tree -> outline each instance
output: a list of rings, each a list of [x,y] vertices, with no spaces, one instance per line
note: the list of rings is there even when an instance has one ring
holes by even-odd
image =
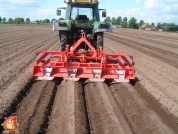
[[[112,24],[115,25],[116,25],[116,21],[115,17],[112,17]]]
[[[45,19],[46,24],[47,23],[50,23],[50,20],[49,19]]]
[[[121,25],[122,23],[122,19],[123,18],[119,17],[116,19],[116,23],[117,25]]]
[[[162,26],[160,22],[158,23],[157,24],[157,29],[162,29]]]
[[[109,16],[105,18],[107,19],[104,20],[104,22],[112,22]]]
[[[129,21],[129,28],[133,29],[137,29],[138,28],[137,21],[134,17],[131,17]]]
[[[24,19],[19,17],[17,18],[15,18],[14,22],[18,24],[24,23]]]
[[[42,24],[44,22],[41,20],[39,20],[39,23]]]
[[[15,18],[14,22],[18,24],[20,24],[20,17],[16,18]]]
[[[21,23],[24,23],[24,18],[21,18]]]
[[[144,21],[142,20],[140,20],[139,25],[140,28],[144,23]]]
[[[2,19],[0,16],[0,21],[1,23]]]
[[[127,22],[122,22],[122,26],[123,28],[127,28]]]
[[[165,23],[164,27],[164,31],[170,32],[174,32],[176,30],[176,26],[175,23]],[[164,23],[163,22],[163,24],[164,24]]]
[[[28,22],[29,24],[30,20],[29,18],[28,18],[26,18],[26,22]]]
[[[156,25],[152,22],[151,25],[153,27]]]
[[[171,32],[175,31],[176,26],[175,23],[172,23],[168,24],[169,31],[173,31]]]
[[[127,28],[127,17],[124,17],[123,19],[122,26],[123,28]]]
[[[6,22],[6,18],[5,17],[1,20],[4,22]]]
[[[40,21],[38,20],[36,20],[37,24],[40,24]]]
[[[128,18],[127,20],[127,17],[124,17],[123,20],[123,22],[127,22]]]
[[[9,24],[12,24],[13,23],[13,19],[11,18],[9,18],[8,21]]]

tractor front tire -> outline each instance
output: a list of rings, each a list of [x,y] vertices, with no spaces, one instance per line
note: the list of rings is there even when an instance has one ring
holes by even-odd
[[[68,32],[66,31],[61,31],[60,34],[60,39],[61,51],[65,51],[66,46],[69,42],[68,41],[69,37],[68,39]]]

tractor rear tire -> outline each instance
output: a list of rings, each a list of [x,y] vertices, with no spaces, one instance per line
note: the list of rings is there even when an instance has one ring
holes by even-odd
[[[61,31],[60,34],[61,37],[60,38],[61,51],[65,51],[66,46],[69,42],[68,43],[69,39],[68,41],[69,38],[68,37],[68,32],[66,31]]]
[[[99,32],[101,33],[97,33],[97,43],[96,41],[97,46],[96,44],[97,49],[100,47],[104,48],[103,47],[104,39],[103,34],[104,36],[103,32]]]
[[[59,31],[59,38],[61,42],[61,31]]]

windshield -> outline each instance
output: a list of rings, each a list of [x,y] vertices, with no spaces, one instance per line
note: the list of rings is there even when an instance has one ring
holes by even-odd
[[[92,8],[88,8],[76,7],[72,7],[71,15],[71,19],[74,20],[93,20],[93,9]]]

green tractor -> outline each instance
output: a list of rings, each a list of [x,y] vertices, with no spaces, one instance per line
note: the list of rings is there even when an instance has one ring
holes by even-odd
[[[61,15],[61,11],[62,9],[66,10],[65,20],[54,20],[53,23],[53,30],[58,31],[59,31],[60,45],[61,51],[65,51],[66,45],[70,45],[71,46],[81,38],[81,33],[85,33],[86,38],[92,45],[96,50],[100,47],[104,48],[103,47],[104,41],[104,32],[111,32],[112,30],[112,25],[111,23],[101,22],[100,19],[100,12],[101,10],[102,17],[106,17],[106,10],[104,9],[99,9],[98,4],[99,6],[99,4],[98,0],[65,0],[66,6],[67,7],[58,7],[57,10],[57,15],[59,16]],[[84,43],[80,45],[80,48],[78,48],[78,52],[80,50],[88,51],[89,50],[88,46]]]

